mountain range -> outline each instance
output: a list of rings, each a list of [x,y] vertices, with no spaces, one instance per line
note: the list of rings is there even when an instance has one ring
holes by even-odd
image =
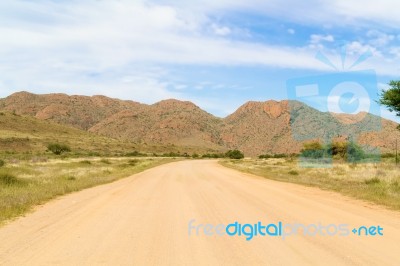
[[[208,113],[189,101],[181,101],[173,99],[165,100],[149,105],[137,102],[115,99],[104,96],[86,96],[59,94],[46,94],[40,95],[27,92],[18,92],[0,100],[0,110],[33,117],[40,120],[45,120],[86,131],[91,133],[140,145],[165,145],[169,147],[174,147],[183,152],[187,150],[210,151],[221,152],[230,149],[239,149],[249,156],[254,156],[262,154],[299,153],[305,141],[318,140],[327,142],[337,139],[347,139],[352,136],[359,144],[380,148],[382,152],[388,152],[393,150],[396,139],[400,139],[400,131],[396,129],[397,123],[366,113],[360,113],[355,115],[326,113],[315,109],[301,102],[284,100],[279,102],[271,100],[263,102],[250,101],[244,104],[233,113],[225,118],[220,118]]]

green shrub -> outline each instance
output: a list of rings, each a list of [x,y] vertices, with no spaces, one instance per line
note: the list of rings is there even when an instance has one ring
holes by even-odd
[[[357,162],[367,157],[366,156],[366,155],[362,148],[353,142],[349,142],[347,146],[347,152],[345,157],[346,157],[348,162]]]
[[[350,141],[351,142],[334,142],[328,145],[324,146],[318,142],[305,143],[303,149],[301,150],[301,154],[303,157],[317,159],[325,158],[329,157],[345,159],[349,162],[358,162],[367,157],[365,153],[360,146],[355,143]]]
[[[0,167],[4,166],[5,164],[4,160],[1,160],[0,158]]]
[[[146,154],[138,152],[139,151],[132,151],[134,152],[129,152],[124,155],[127,157],[137,157],[135,156],[141,157],[146,156]]]
[[[326,149],[321,143],[317,142],[309,142],[311,143],[307,143],[303,144],[303,148],[301,151],[301,156],[307,158],[311,158],[315,159],[322,158],[326,155]]]
[[[202,158],[222,158],[227,157],[226,154],[214,153],[206,153],[208,154],[204,154],[203,153]]]
[[[381,158],[395,158],[395,154],[393,153],[383,153],[381,156]]]
[[[292,170],[288,172],[288,174],[293,175],[299,175],[299,174],[296,170]]]
[[[65,152],[70,152],[71,150],[69,146],[65,144],[53,143],[52,143],[47,146],[47,149],[57,155],[60,155]]]
[[[227,152],[226,152],[225,156],[231,159],[240,159],[244,158],[244,154],[240,151],[236,149],[234,150],[230,150]]]

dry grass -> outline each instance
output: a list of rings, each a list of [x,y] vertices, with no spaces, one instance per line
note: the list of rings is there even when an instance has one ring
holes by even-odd
[[[400,168],[396,166],[392,160],[385,160],[379,163],[359,164],[334,163],[331,168],[304,168],[299,165],[296,160],[276,159],[252,159],[250,160],[232,161],[226,160],[220,162],[225,166],[233,168],[242,171],[262,176],[269,179],[306,185],[339,192],[343,194],[371,202],[386,206],[392,209],[400,210]]]
[[[127,158],[101,158],[81,159],[57,159],[44,162],[20,161],[12,163],[8,163],[4,166],[0,168],[0,224],[7,220],[17,217],[31,210],[33,206],[45,203],[47,201],[61,195],[117,180],[152,167],[168,162],[173,161],[173,159],[157,158],[143,158],[134,160]]]

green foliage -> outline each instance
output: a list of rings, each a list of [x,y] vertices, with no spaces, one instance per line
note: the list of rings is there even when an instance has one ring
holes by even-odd
[[[203,154],[202,157],[203,158],[223,158],[227,157],[226,154],[218,153],[205,153],[207,154]]]
[[[379,103],[387,107],[389,111],[394,112],[395,112],[397,116],[400,116],[400,82],[398,79],[397,81],[393,80],[389,82],[390,89],[386,90],[382,90],[382,92],[380,96]]]
[[[383,153],[381,156],[381,158],[395,158],[395,154],[393,153]]]
[[[302,149],[307,150],[319,150],[323,149],[323,145],[319,142],[315,141],[316,142],[305,143],[303,146],[305,147]]]
[[[49,144],[48,143],[47,149],[57,155],[60,155],[65,152],[70,152],[71,150],[69,146],[65,144],[53,143]]]
[[[236,149],[234,150],[229,150],[229,151],[225,153],[225,156],[231,159],[242,159],[244,158],[244,154],[240,151]]]
[[[347,148],[348,144],[345,142],[335,142],[327,146],[328,154],[329,154],[333,156],[339,157],[341,158],[345,158],[347,153]]]
[[[301,156],[308,158],[318,159],[330,157],[345,159],[350,162],[357,162],[367,157],[365,153],[360,146],[353,142],[334,142],[331,144],[324,146],[317,142],[310,143],[304,144],[304,147],[301,152]]]
[[[333,156],[339,157],[343,159],[347,159],[350,162],[356,162],[361,160],[362,159],[366,158],[366,156],[364,152],[360,146],[353,142],[335,142],[330,145],[328,145],[327,149],[329,154]]]
[[[326,157],[326,149],[321,143],[317,142],[309,142],[311,143],[306,143],[303,145],[303,149],[301,150],[301,154],[303,157],[317,159]]]
[[[1,167],[5,165],[5,161],[0,159],[0,167]]]
[[[353,142],[349,142],[347,145],[347,153],[345,157],[346,158],[348,162],[357,162],[365,158],[366,158],[365,152],[362,149],[362,148]]]
[[[194,153],[193,155],[192,153],[192,158],[198,158],[200,156],[196,153]]]
[[[161,155],[164,157],[181,157],[185,156],[179,153],[181,152],[168,152],[170,153],[165,153]]]

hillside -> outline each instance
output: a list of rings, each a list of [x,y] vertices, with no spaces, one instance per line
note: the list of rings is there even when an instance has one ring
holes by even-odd
[[[50,94],[38,95],[27,92],[18,92],[4,99],[0,100],[0,109],[23,115],[30,115],[42,120],[50,120],[61,124],[68,125],[81,129],[87,130],[107,117],[123,110],[128,110],[134,108],[141,108],[142,104],[131,101],[124,101],[103,96],[98,95],[90,97],[86,96],[76,96],[78,95],[69,96],[65,94]]]
[[[48,121],[43,121],[33,117],[19,115],[2,111],[0,114],[0,153],[41,153],[45,152],[49,143],[57,142],[69,145],[75,153],[82,153],[86,154],[90,152],[109,153],[133,151],[136,147],[133,143],[125,142],[97,135],[78,129],[62,125]]]
[[[253,156],[266,153],[296,153],[300,151],[303,142],[318,139],[329,143],[333,139],[344,139],[350,136],[357,136],[356,141],[361,144],[382,148],[382,152],[393,151],[395,139],[400,137],[400,132],[396,128],[396,123],[365,113],[355,115],[323,113],[298,101],[285,101],[247,102],[226,118],[218,118],[204,111],[194,104],[190,102],[171,99],[148,105],[130,101],[124,101],[103,96],[70,96],[63,94],[57,94],[37,95],[25,92],[19,92],[0,100],[0,109],[22,115],[29,115],[41,120],[50,121],[90,132],[92,137],[98,135],[121,140],[128,143],[133,143],[142,150],[151,151],[172,151],[191,152],[224,151],[228,149],[241,149],[246,155]]]
[[[119,112],[111,116],[89,129],[90,133],[91,132],[123,139],[132,140],[135,142],[142,142],[156,144],[176,145],[200,147],[207,147],[219,150],[224,148],[218,145],[219,139],[219,128],[221,123],[221,119],[215,117],[202,110],[191,102],[184,102],[172,99],[163,101],[141,108],[135,108]]]
[[[236,111],[224,119],[224,124],[222,128],[221,137],[224,144],[231,148],[239,148],[247,154],[252,154],[257,155],[267,153],[293,153],[301,149],[301,144],[295,142],[291,136],[289,125],[290,115],[288,107],[288,101],[277,102],[275,101],[269,101],[265,102],[249,102],[244,104]]]

